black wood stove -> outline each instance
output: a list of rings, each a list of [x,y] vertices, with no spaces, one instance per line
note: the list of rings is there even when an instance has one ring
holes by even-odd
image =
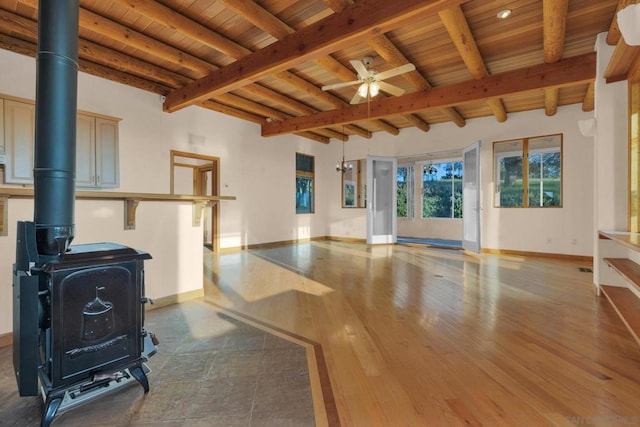
[[[33,396],[41,394],[45,402],[41,425],[49,426],[57,412],[76,406],[133,382],[139,382],[147,393],[149,389],[146,360],[156,352],[156,338],[144,329],[144,261],[152,257],[147,253],[113,243],[71,245],[74,234],[76,116],[79,0],[41,0],[39,6],[39,21],[36,93],[36,130],[34,184],[34,222],[20,221],[17,226],[16,259],[13,270],[13,361],[20,396]]]

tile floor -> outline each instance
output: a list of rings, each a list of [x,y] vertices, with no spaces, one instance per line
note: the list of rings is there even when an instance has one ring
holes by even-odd
[[[159,353],[150,359],[150,392],[146,395],[137,383],[56,416],[52,426],[117,426],[148,425],[152,426],[313,426],[315,423],[305,348],[220,313],[200,299],[149,311],[146,315],[146,327],[160,338]],[[39,426],[43,405],[40,397],[18,397],[13,370],[11,347],[0,348],[0,426]]]

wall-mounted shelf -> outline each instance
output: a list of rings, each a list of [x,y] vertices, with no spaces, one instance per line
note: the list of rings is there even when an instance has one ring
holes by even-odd
[[[193,218],[194,226],[199,226],[201,221],[202,212],[205,207],[226,200],[236,200],[236,196],[202,196],[147,193],[136,193],[93,191],[76,191],[75,194],[76,199],[93,200],[122,200],[124,203],[124,229],[135,229],[135,215],[138,204],[145,201],[178,202],[192,202],[194,211]],[[0,187],[0,236],[7,236],[8,228],[8,198],[20,198],[24,199],[33,198],[35,192],[30,188],[14,188]]]
[[[609,269],[609,271],[601,271],[598,289],[609,301],[621,319],[636,341],[640,344],[640,233],[636,233],[616,231],[599,231],[599,239],[600,269]]]

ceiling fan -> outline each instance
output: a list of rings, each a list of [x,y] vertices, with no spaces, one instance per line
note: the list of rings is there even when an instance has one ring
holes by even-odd
[[[392,77],[411,71],[415,70],[414,64],[410,63],[379,73],[371,69],[372,57],[364,57],[363,61],[357,60],[351,60],[350,63],[357,72],[358,80],[322,86],[322,90],[326,91],[358,84],[360,85],[357,91],[351,100],[349,104],[357,104],[363,99],[367,99],[370,97],[375,97],[381,91],[396,96],[402,95],[405,90],[385,82],[382,80]]]

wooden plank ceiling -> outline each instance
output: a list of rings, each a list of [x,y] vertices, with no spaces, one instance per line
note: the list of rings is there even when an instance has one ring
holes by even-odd
[[[402,128],[415,127],[427,132],[432,124],[451,121],[462,128],[471,117],[494,116],[497,122],[507,121],[510,113],[543,108],[547,115],[555,115],[558,106],[579,103],[585,111],[593,110],[594,48],[597,34],[612,29],[609,44],[621,43],[614,13],[627,0],[197,0],[80,0],[80,69],[85,72],[166,96],[164,110],[172,112],[193,104],[260,124],[264,136],[293,133],[327,144],[331,138],[346,141],[351,134],[369,138],[374,131],[397,135]],[[35,57],[37,37],[37,0],[0,0],[0,48]],[[380,72],[411,62],[417,69],[385,81],[405,90],[401,96],[379,95],[356,105],[349,105],[358,85],[323,92],[321,86],[358,79],[349,61],[372,57],[371,68]],[[495,15],[505,8],[513,13],[505,20]]]

